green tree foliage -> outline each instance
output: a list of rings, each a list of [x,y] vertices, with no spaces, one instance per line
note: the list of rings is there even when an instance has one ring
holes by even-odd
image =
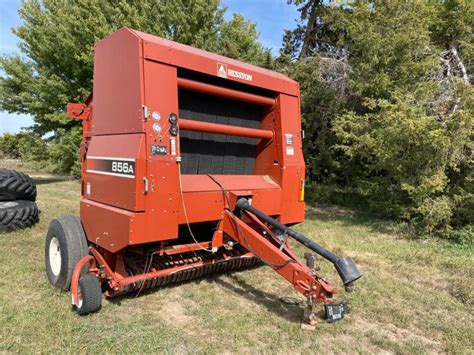
[[[288,61],[288,54],[299,59],[285,66],[288,73],[301,81],[304,124],[310,138],[305,143],[306,155],[310,157],[308,170],[316,180],[356,187],[366,195],[370,206],[402,220],[406,220],[425,233],[472,238],[474,215],[473,174],[473,143],[474,90],[472,86],[474,3],[461,0],[427,1],[350,1],[326,4],[316,0],[294,0],[301,12],[302,23],[293,33],[285,35],[284,52],[276,63]]]
[[[6,133],[0,137],[0,157],[15,159],[19,159],[30,167],[36,169],[43,169],[49,166],[50,158],[50,154],[48,144],[41,136],[33,132],[22,131],[22,132],[15,134]]]
[[[12,159],[19,159],[20,157],[20,151],[18,135],[7,133],[3,134],[5,135],[0,136],[0,156]]]
[[[32,132],[22,132],[16,135],[19,140],[19,145],[20,157],[23,163],[25,163],[35,169],[41,170],[49,167],[50,162],[49,157],[50,159],[49,147],[47,142],[41,138],[39,134]]]
[[[225,7],[221,5],[220,0],[187,0],[167,1],[145,0],[25,0],[20,10],[23,24],[13,30],[20,40],[21,55],[0,57],[0,68],[4,73],[0,80],[0,109],[10,112],[31,114],[35,122],[34,131],[41,135],[50,132],[54,133],[52,144],[52,157],[63,171],[71,171],[77,162],[80,137],[80,123],[65,118],[65,107],[68,101],[82,102],[89,94],[92,88],[93,60],[93,46],[99,40],[119,28],[125,26],[238,59],[261,65],[272,66],[268,51],[259,44],[255,25],[236,13],[229,22],[224,19]]]

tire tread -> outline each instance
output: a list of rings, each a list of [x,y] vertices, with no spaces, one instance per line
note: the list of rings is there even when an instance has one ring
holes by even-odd
[[[10,232],[31,227],[36,224],[39,220],[39,211],[37,206],[35,202],[19,200],[17,206],[6,208],[0,210],[0,233]]]
[[[85,315],[96,311],[101,308],[102,298],[102,293],[100,283],[97,278],[97,277],[91,274],[85,274],[80,277],[79,283],[79,290],[81,291],[83,300],[80,308],[76,307],[75,309],[77,313],[81,315]]]
[[[35,201],[37,193],[36,185],[32,178],[28,175],[18,171],[4,168],[0,168],[0,201],[19,200],[24,200]]]
[[[52,285],[67,291],[69,290],[73,271],[76,265],[82,257],[89,255],[87,241],[80,219],[76,216],[68,215],[63,215],[53,220],[50,224],[45,246],[45,256],[46,268],[49,280]],[[61,273],[61,276],[58,278],[51,274],[48,265],[48,244],[53,235],[54,235],[63,243],[61,247],[64,251],[65,262],[64,269]],[[86,269],[85,267],[82,273],[85,273]]]

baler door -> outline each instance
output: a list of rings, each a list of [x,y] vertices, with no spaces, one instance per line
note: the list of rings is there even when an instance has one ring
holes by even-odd
[[[87,152],[85,164],[85,177],[83,187],[83,196],[88,199],[132,211],[144,211],[146,187],[145,181],[146,173],[145,140],[144,133],[118,135],[96,136],[91,137],[90,145]]]

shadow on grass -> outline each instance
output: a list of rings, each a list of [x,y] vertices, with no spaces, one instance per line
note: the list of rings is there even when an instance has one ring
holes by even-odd
[[[207,282],[214,283],[239,296],[263,306],[271,312],[291,322],[300,323],[303,310],[301,306],[286,304],[281,301],[278,295],[266,292],[258,289],[238,277],[239,271],[232,271],[234,272],[217,273],[213,275],[204,276],[200,278],[196,279],[149,289],[143,289],[140,293],[136,290],[130,291],[126,293],[107,298],[108,301],[119,306],[125,301],[132,300],[138,297],[142,297],[159,292],[160,289],[173,289],[187,283],[191,283],[198,284]],[[232,282],[227,282],[220,277],[224,275],[232,279]],[[251,270],[260,267],[265,267],[262,265],[250,268],[245,270]],[[201,287],[208,287],[204,283]]]
[[[354,207],[350,208],[337,205],[325,205],[307,204],[305,220],[315,222],[321,221],[328,222],[337,222],[341,224],[345,227],[357,226],[358,225],[366,227],[372,231],[378,233],[399,234],[402,232],[408,237],[410,233],[406,230],[402,224],[393,221],[387,218],[383,218],[379,215],[375,215],[371,213]]]
[[[72,176],[68,176],[68,175],[63,176],[59,175],[54,175],[50,176],[44,176],[32,177],[36,185],[40,185],[54,183],[68,181],[73,181],[76,179]]]
[[[203,278],[195,280],[191,280],[178,283],[170,284],[164,286],[160,286],[152,288],[142,289],[143,290],[136,289],[132,290],[119,294],[115,295],[112,297],[106,297],[107,301],[120,306],[123,301],[132,300],[139,297],[143,297],[159,292],[160,289],[172,289],[176,287],[179,287],[184,284],[193,282],[196,283],[200,283],[203,279]],[[102,290],[105,291],[105,289]]]
[[[300,323],[303,310],[300,306],[286,304],[281,301],[277,295],[260,290],[249,284],[234,274],[229,275],[233,282],[231,283],[219,278],[213,279],[213,282],[230,291],[250,301],[263,306],[269,311],[291,322]]]
[[[336,185],[313,184],[307,187],[306,210],[306,220],[336,222],[342,224],[343,227],[348,227],[360,225],[369,228],[372,232],[390,234],[407,239],[418,239],[420,236],[408,223],[398,222],[386,214],[386,209],[385,202],[370,202],[370,200],[363,191],[357,188],[347,187],[340,187]]]
[[[74,181],[74,179],[72,178],[67,179],[55,178],[45,178],[43,179],[34,179],[36,185],[41,185],[54,183],[68,181]]]

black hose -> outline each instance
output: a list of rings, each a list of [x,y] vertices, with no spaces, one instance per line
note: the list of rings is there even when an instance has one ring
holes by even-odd
[[[354,263],[350,257],[346,257],[340,258],[333,253],[301,234],[295,231],[252,206],[250,204],[246,198],[240,198],[235,205],[240,209],[245,210],[255,215],[259,218],[296,240],[324,258],[333,263],[345,286],[348,286],[362,276]]]
[[[241,209],[246,210],[250,212],[269,224],[280,230],[282,232],[290,236],[299,242],[331,262],[334,263],[339,259],[336,255],[313,241],[307,238],[301,234],[295,231],[262,212],[250,205],[247,199],[242,198],[237,201],[236,206]]]

